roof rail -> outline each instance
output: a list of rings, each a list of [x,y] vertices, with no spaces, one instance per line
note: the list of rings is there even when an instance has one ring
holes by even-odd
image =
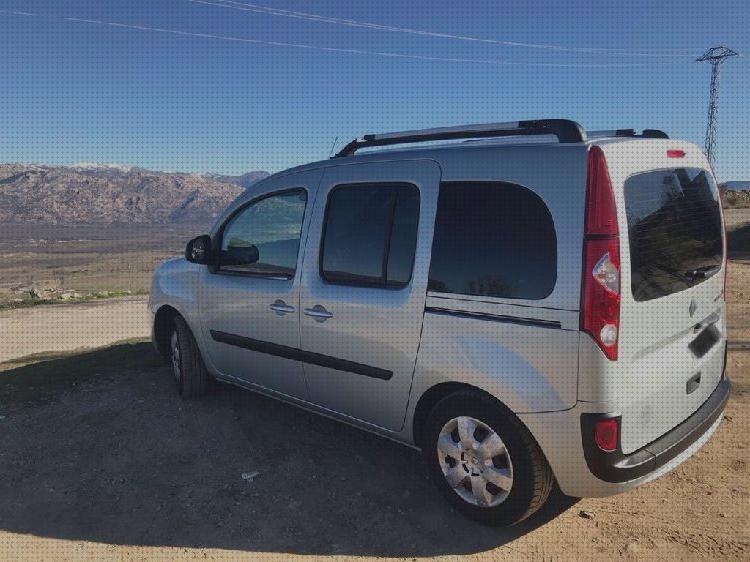
[[[442,140],[534,135],[555,135],[560,143],[580,143],[586,141],[586,134],[581,125],[574,121],[561,119],[547,119],[485,124],[479,124],[378,134],[368,134],[359,139],[355,139],[342,148],[333,158],[349,156],[361,148]]]
[[[665,132],[655,129],[645,129],[638,135],[635,129],[614,129],[612,130],[605,130],[587,131],[586,133],[589,139],[602,138],[622,137],[643,138],[651,138],[668,139],[669,137]]]

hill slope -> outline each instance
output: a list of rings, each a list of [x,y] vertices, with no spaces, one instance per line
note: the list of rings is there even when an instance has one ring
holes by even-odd
[[[268,174],[264,172],[251,172],[242,176],[218,176],[150,171],[139,168],[115,165],[84,164],[69,166],[47,166],[12,164],[0,164],[0,222],[35,222],[47,224],[106,223],[207,223],[247,187]]]

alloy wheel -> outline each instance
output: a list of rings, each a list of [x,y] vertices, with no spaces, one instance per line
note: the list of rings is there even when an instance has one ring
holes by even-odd
[[[466,502],[481,507],[494,507],[502,503],[508,496],[513,484],[513,468],[509,454],[503,441],[489,425],[472,417],[461,416],[448,421],[440,432],[436,445],[439,463],[446,480],[453,490]]]

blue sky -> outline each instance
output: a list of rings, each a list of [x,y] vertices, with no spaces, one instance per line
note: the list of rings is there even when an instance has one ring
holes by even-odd
[[[254,12],[242,8],[250,0],[118,0],[3,0],[0,6],[0,162],[69,163],[83,161],[118,162],[154,169],[232,173],[263,169],[273,171],[327,156],[336,136],[339,145],[363,133],[468,123],[551,117],[574,118],[590,129],[619,127],[658,128],[702,144],[705,127],[710,66],[693,62],[709,45],[725,44],[747,55],[727,62],[723,71],[717,170],[720,180],[750,179],[750,152],[747,141],[750,122],[750,2],[729,0],[717,4],[692,0],[619,2],[597,1],[540,2],[518,1],[396,1],[360,2],[256,0]],[[342,19],[379,24],[375,27],[341,23]],[[426,34],[395,31],[393,27],[431,32]],[[542,46],[512,46],[502,42],[517,42]],[[274,16],[268,8],[287,11]],[[457,36],[491,40],[470,41]]]

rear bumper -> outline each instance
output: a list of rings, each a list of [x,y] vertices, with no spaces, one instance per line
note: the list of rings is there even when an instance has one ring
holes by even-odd
[[[583,450],[587,466],[593,475],[606,482],[619,483],[631,481],[648,475],[660,469],[688,449],[712,428],[723,412],[729,398],[731,386],[729,379],[723,378],[712,394],[700,408],[676,427],[648,445],[630,454],[623,454],[620,447],[614,452],[607,453],[599,449],[594,442],[594,428],[596,421],[612,417],[605,414],[581,414],[580,418]]]
[[[640,450],[628,455],[613,453],[609,460],[595,460],[597,455],[607,453],[587,453],[582,436],[582,420],[589,415],[601,417],[601,412],[608,410],[606,403],[580,402],[573,408],[565,411],[518,415],[540,445],[564,494],[576,497],[603,497],[625,492],[664,475],[685,461],[702,447],[719,427],[731,385],[725,377],[701,407],[678,426]]]

